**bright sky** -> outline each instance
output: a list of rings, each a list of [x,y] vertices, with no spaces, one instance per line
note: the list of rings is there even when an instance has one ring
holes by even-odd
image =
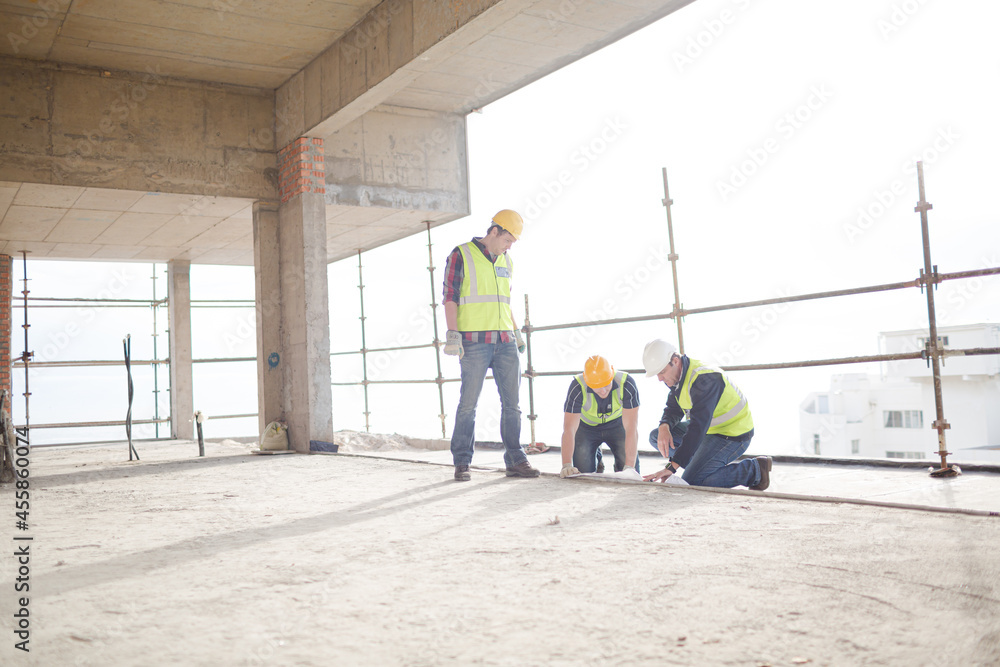
[[[914,160],[924,159],[934,264],[943,272],[1000,266],[1000,226],[994,198],[998,178],[1000,42],[994,36],[1000,4],[987,0],[847,0],[836,3],[805,3],[792,0],[699,0],[663,20],[472,115],[468,121],[472,216],[433,230],[436,300],[440,302],[443,262],[453,246],[485,231],[490,217],[501,208],[515,208],[526,217],[525,234],[511,251],[516,263],[514,312],[521,324],[527,294],[534,326],[667,312],[673,303],[661,168],[668,168],[682,304],[690,308],[915,279],[922,265]],[[683,326],[687,353],[715,365],[775,362],[878,353],[878,332],[927,326],[925,297],[916,289],[688,317]],[[364,254],[366,335],[369,348],[431,341],[426,234]],[[876,365],[733,373],[750,400],[758,430],[750,451],[784,453],[798,447],[798,405],[809,391],[825,389],[833,372],[879,372]],[[640,368],[643,344],[655,337],[676,338],[672,320],[535,334],[532,360],[537,371],[578,371],[589,354],[603,354],[620,368]],[[439,438],[438,399],[434,385],[371,386],[371,430]],[[940,325],[998,320],[1000,278],[944,283],[937,292]],[[360,348],[356,259],[330,265],[333,350]],[[198,370],[239,394],[200,388],[195,405],[208,412],[254,412],[253,364]],[[196,345],[195,356],[254,355],[247,312],[228,311]],[[193,297],[253,298],[252,270],[196,267],[192,272]],[[568,377],[537,379],[534,391],[538,440],[558,443]],[[437,374],[431,350],[371,356],[369,379],[431,378]],[[360,390],[334,388],[335,428],[364,428]],[[641,379],[640,431],[653,429],[667,394],[663,385]],[[486,384],[480,406],[478,439],[499,441],[497,392]],[[334,357],[334,377],[361,375],[358,362]],[[449,437],[457,401],[457,382],[444,392]],[[148,298],[148,266],[134,269],[132,285]],[[65,352],[73,358],[116,358],[122,338],[116,335],[115,352]],[[458,377],[458,361],[442,357],[444,376]],[[232,434],[235,422],[219,422],[219,436]],[[528,415],[528,390],[523,382],[521,410]],[[109,273],[96,279],[97,290],[107,285]],[[148,341],[149,324],[134,325]],[[529,439],[529,421],[523,419],[523,442]],[[48,293],[65,294],[65,283]]]

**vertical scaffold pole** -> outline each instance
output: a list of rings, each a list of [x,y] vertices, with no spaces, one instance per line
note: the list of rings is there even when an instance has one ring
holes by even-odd
[[[938,432],[938,452],[941,462],[941,468],[931,472],[931,476],[942,477],[958,475],[959,471],[953,466],[948,464],[945,430],[951,428],[944,416],[940,366],[942,351],[938,341],[934,295],[939,279],[937,269],[931,262],[928,218],[927,213],[933,206],[926,201],[923,168],[922,161],[917,161],[918,186],[920,198],[914,210],[920,213],[924,264],[921,274],[921,285],[926,291],[927,306],[929,325],[929,336],[925,350],[932,368],[936,418],[932,426]]]
[[[27,251],[21,250],[23,271],[22,284],[23,310],[23,322],[22,326],[24,334],[24,346],[21,358],[24,365],[24,378],[25,388],[23,393],[25,409],[24,432],[25,438],[29,439],[30,421],[29,399],[30,397],[29,382],[29,363],[33,357],[33,352],[29,350],[29,331],[30,325],[28,319],[28,296],[30,292],[28,288],[27,265],[26,260]]]
[[[673,309],[671,315],[675,320],[677,328],[678,349],[680,353],[684,355],[684,344],[682,326],[682,320],[683,312],[680,304],[677,265],[678,256],[675,251],[671,210],[673,202],[669,195],[669,189],[666,167],[662,169],[664,189],[664,196],[662,203],[666,210],[669,244],[669,253],[668,258],[671,264],[672,270],[674,297]]]
[[[435,350],[437,369],[436,381],[439,394],[440,417],[442,438],[446,438],[446,417],[444,408],[443,389],[444,379],[442,373],[440,343],[438,325],[436,317],[436,310],[437,306],[435,292],[434,268],[431,233],[430,229],[431,221],[424,221],[427,231],[429,262],[428,267],[430,279],[431,307],[431,317],[433,325],[434,338],[433,342]]]
[[[525,294],[525,319],[524,324],[527,368],[525,374],[528,380],[529,402],[529,413],[527,416],[530,426],[531,441],[530,446],[534,447],[536,443],[536,433],[535,422],[538,415],[535,414],[533,392],[533,382],[534,374],[532,362],[531,329],[530,322],[529,299],[527,294]]]
[[[157,342],[158,338],[157,323],[157,311],[159,306],[156,295],[156,264],[152,264],[152,326],[153,330],[152,334],[153,370],[154,417],[155,436],[158,440],[160,427],[159,418],[159,407],[158,370],[159,366],[158,362]]]
[[[367,353],[365,331],[364,298],[363,293],[364,287],[362,269],[362,250],[358,249],[358,255],[359,285],[360,311],[361,337],[362,372],[363,378],[362,383],[364,395],[364,404],[365,426],[366,432],[370,432],[370,418],[367,370]]]

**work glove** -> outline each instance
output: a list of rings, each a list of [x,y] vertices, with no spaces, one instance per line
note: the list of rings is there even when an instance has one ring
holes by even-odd
[[[517,347],[519,353],[525,353],[526,346],[522,336],[520,330],[516,329],[514,331],[515,339]]]
[[[458,356],[460,361],[464,354],[464,349],[462,341],[462,335],[460,331],[448,330],[446,336],[446,343],[443,350],[446,355]]]
[[[574,475],[580,474],[579,470],[571,464],[564,464],[559,474],[561,478],[565,478]]]

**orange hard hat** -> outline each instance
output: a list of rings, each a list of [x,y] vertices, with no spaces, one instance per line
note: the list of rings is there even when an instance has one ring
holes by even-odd
[[[587,359],[584,365],[584,380],[588,387],[593,388],[599,388],[604,387],[611,383],[614,377],[615,369],[606,358],[598,355],[593,355]]]

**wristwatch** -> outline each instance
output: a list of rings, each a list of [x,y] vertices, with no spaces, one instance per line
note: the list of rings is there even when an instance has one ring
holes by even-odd
[[[680,468],[679,464],[671,458],[668,457],[667,467],[672,468],[673,472],[675,472]]]

